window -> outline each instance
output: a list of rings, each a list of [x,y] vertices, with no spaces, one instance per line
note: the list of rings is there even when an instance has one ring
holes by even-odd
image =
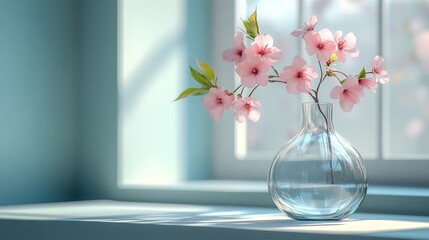
[[[390,84],[378,89],[377,94],[367,93],[365,99],[350,113],[344,113],[338,108],[338,104],[328,98],[328,86],[324,91],[325,100],[334,102],[334,123],[339,133],[351,142],[363,155],[368,170],[371,183],[423,186],[429,184],[429,178],[426,173],[429,166],[429,84],[426,80],[429,70],[429,13],[429,0],[420,1],[382,0],[330,0],[292,0],[288,1],[264,0],[208,1],[158,0],[157,4],[136,0],[118,1],[119,9],[119,119],[119,185],[127,187],[150,183],[164,183],[169,184],[184,180],[205,179],[229,179],[264,180],[270,164],[277,150],[293,136],[300,127],[301,102],[309,100],[302,97],[288,94],[282,85],[272,85],[258,91],[253,95],[262,101],[262,119],[257,123],[238,124],[233,121],[232,111],[227,112],[219,122],[213,123],[201,105],[201,98],[189,98],[182,102],[171,103],[179,92],[193,83],[187,73],[187,64],[194,65],[196,58],[211,63],[224,87],[234,89],[234,70],[233,64],[221,60],[222,51],[230,47],[233,35],[240,23],[240,17],[246,17],[257,5],[262,32],[270,33],[274,38],[274,44],[285,52],[282,62],[276,63],[278,69],[290,64],[294,56],[303,52],[301,40],[290,36],[290,32],[299,26],[314,13],[319,17],[318,29],[328,27],[334,31],[338,29],[356,34],[361,52],[359,58],[348,60],[347,64],[339,64],[342,69],[349,72],[356,72],[363,66],[371,66],[373,56],[381,53],[385,58],[391,79]]]
[[[334,124],[339,133],[351,142],[362,154],[368,168],[370,180],[374,183],[426,185],[428,179],[420,168],[429,167],[429,84],[426,79],[429,72],[429,18],[427,12],[429,8],[429,1],[411,1],[391,0],[381,1],[363,0],[359,1],[343,0],[324,1],[320,0],[306,1],[246,0],[248,1],[235,1],[235,26],[241,26],[240,18],[246,18],[257,5],[260,27],[263,33],[270,33],[274,39],[274,45],[282,49],[285,54],[283,61],[275,64],[278,69],[290,64],[294,56],[304,52],[301,40],[291,36],[290,32],[301,25],[315,13],[319,18],[318,29],[327,27],[334,31],[341,29],[343,33],[354,32],[357,37],[357,47],[361,50],[358,58],[348,60],[346,64],[338,64],[338,67],[347,72],[358,72],[362,66],[370,67],[374,56],[379,54],[385,57],[391,81],[388,85],[379,87],[376,94],[367,93],[363,101],[357,105],[351,113],[343,113],[337,103],[329,98],[329,86],[322,90],[323,100],[334,102]],[[225,121],[217,127],[217,147],[215,158],[215,175],[219,178],[263,178],[267,172],[260,169],[267,169],[276,151],[292,137],[299,128],[300,122],[300,102],[310,100],[287,94],[283,86],[274,85],[258,91],[254,94],[262,103],[262,116],[258,123],[233,124]],[[221,71],[229,71],[233,75],[233,70],[225,67]],[[234,145],[233,151],[225,151],[230,145]],[[224,37],[231,39],[232,33]],[[231,42],[222,47],[227,49]],[[234,141],[226,141],[232,137]],[[313,67],[318,65],[313,61]]]
[[[208,20],[200,20],[209,9],[208,1],[197,1],[190,6],[186,0],[162,0],[152,1],[130,0],[118,1],[118,93],[119,97],[118,136],[118,185],[124,187],[130,187],[148,184],[174,184],[184,180],[204,178],[208,175],[207,165],[210,142],[207,137],[209,119],[201,107],[199,99],[190,99],[186,101],[178,102],[172,102],[182,90],[192,84],[187,72],[188,64],[195,61],[196,56],[208,62],[209,50],[204,46],[208,41]],[[189,14],[195,12],[199,14]]]

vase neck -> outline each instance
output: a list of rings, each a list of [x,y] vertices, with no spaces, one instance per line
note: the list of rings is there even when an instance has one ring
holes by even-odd
[[[302,127],[312,129],[334,129],[333,125],[332,116],[332,103],[302,103]]]

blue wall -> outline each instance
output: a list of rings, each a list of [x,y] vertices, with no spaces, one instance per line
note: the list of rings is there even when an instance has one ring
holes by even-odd
[[[1,0],[0,5],[0,204],[54,201],[68,200],[75,198],[76,188],[76,150],[78,135],[78,72],[76,68],[77,57],[76,50],[76,5],[73,0],[39,0],[35,1],[25,0]]]
[[[142,190],[119,189],[117,185],[117,148],[118,144],[117,121],[118,106],[117,95],[117,5],[115,0],[94,0],[88,1],[82,0],[80,7],[80,31],[82,56],[80,66],[82,72],[81,98],[83,102],[81,111],[82,121],[82,139],[80,143],[81,155],[79,167],[79,199],[86,199],[102,198],[128,200],[148,200],[151,196],[142,196]],[[209,134],[211,122],[206,112],[201,106],[201,99],[193,98],[179,104],[187,104],[187,112],[195,117],[186,120],[188,125],[184,126],[187,135],[183,138],[187,143],[187,155],[189,159],[187,170],[190,179],[199,179],[209,177],[210,139],[203,137]],[[211,40],[211,0],[186,0],[187,24],[185,31],[188,58],[187,62],[193,64],[196,57],[209,63],[211,49],[207,48]],[[150,23],[142,23],[142,31],[144,31],[145,25]],[[187,84],[193,84],[190,76]],[[197,145],[201,147],[196,152],[195,148]],[[204,116],[199,120],[194,116]],[[186,76],[188,70],[184,68]],[[172,100],[177,96],[171,96]],[[152,1],[154,5],[157,1]]]
[[[142,199],[140,191],[118,189],[117,182],[117,0],[0,0],[0,205],[26,203],[106,198],[117,199]],[[193,62],[196,56],[205,61],[210,61],[210,49],[206,49],[204,43],[210,42],[210,1],[188,0],[186,9],[190,14],[187,20],[186,39],[188,46],[189,62]],[[210,144],[205,144],[201,151],[196,152],[189,148],[189,174],[192,179],[207,177],[209,164],[200,159],[207,159]],[[207,121],[197,121],[190,119],[187,126],[189,134],[186,140],[190,144],[211,141],[201,137],[210,130],[207,114]],[[195,99],[187,102],[189,109],[198,106],[197,111],[205,112],[200,106],[201,102]]]
[[[115,0],[1,0],[0,5],[0,205],[11,204],[73,200],[90,197],[99,198],[106,195],[106,189],[102,186],[112,186],[116,181],[116,104],[117,100],[116,79],[116,24],[117,4]]]
[[[107,198],[114,185],[116,188],[117,144],[117,5],[116,0],[82,0],[79,7],[80,25],[81,61],[79,66],[81,70],[81,108],[80,114],[82,118],[81,133],[81,140],[79,146],[81,153],[79,164],[79,198],[85,199],[102,198]]]

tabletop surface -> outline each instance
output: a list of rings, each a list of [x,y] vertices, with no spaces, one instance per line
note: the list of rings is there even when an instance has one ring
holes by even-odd
[[[116,224],[133,224],[133,226],[164,226],[185,227],[189,230],[197,229],[209,229],[211,234],[216,233],[216,229],[228,229],[239,230],[243,232],[282,233],[297,234],[301,236],[307,235],[328,236],[331,240],[333,236],[343,236],[363,237],[359,239],[429,239],[429,216],[412,216],[377,214],[355,213],[345,220],[337,221],[294,221],[273,208],[240,207],[232,206],[212,206],[173,204],[124,202],[104,200],[89,201],[40,204],[6,206],[0,207],[0,231],[9,230],[9,234],[13,235],[16,224],[33,223],[25,225],[29,230],[33,226],[58,222],[70,223],[77,222],[93,223]]]

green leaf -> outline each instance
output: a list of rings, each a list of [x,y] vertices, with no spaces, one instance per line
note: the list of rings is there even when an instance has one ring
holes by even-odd
[[[200,96],[205,95],[210,91],[207,89],[201,88],[200,91],[198,91],[192,94],[194,96]]]
[[[208,79],[213,83],[215,79],[214,72],[214,71],[210,65],[203,62],[197,60],[197,64],[198,66],[203,72]]]
[[[194,79],[204,87],[207,88],[211,88],[212,86],[211,82],[210,81],[206,76],[200,73],[196,70],[190,66],[189,65],[191,75]]]
[[[257,32],[254,26],[250,21],[246,20],[242,20],[244,26],[246,30],[246,32],[251,39],[254,40],[257,35]]]
[[[207,89],[201,88],[189,88],[185,90],[173,101],[175,101],[188,97],[190,95],[195,95],[199,94],[202,95],[201,93],[205,91],[207,91]]]
[[[359,79],[367,77],[366,76],[366,71],[364,67],[363,67],[361,71],[358,76]]]
[[[247,20],[242,20],[244,26],[247,34],[250,39],[254,40],[256,36],[260,34],[259,31],[259,27],[257,19],[257,9],[255,9],[255,10]]]
[[[259,28],[257,18],[257,8],[255,8],[255,10],[252,14],[248,19],[248,21],[252,23],[253,26],[256,33],[257,34],[259,34]]]

